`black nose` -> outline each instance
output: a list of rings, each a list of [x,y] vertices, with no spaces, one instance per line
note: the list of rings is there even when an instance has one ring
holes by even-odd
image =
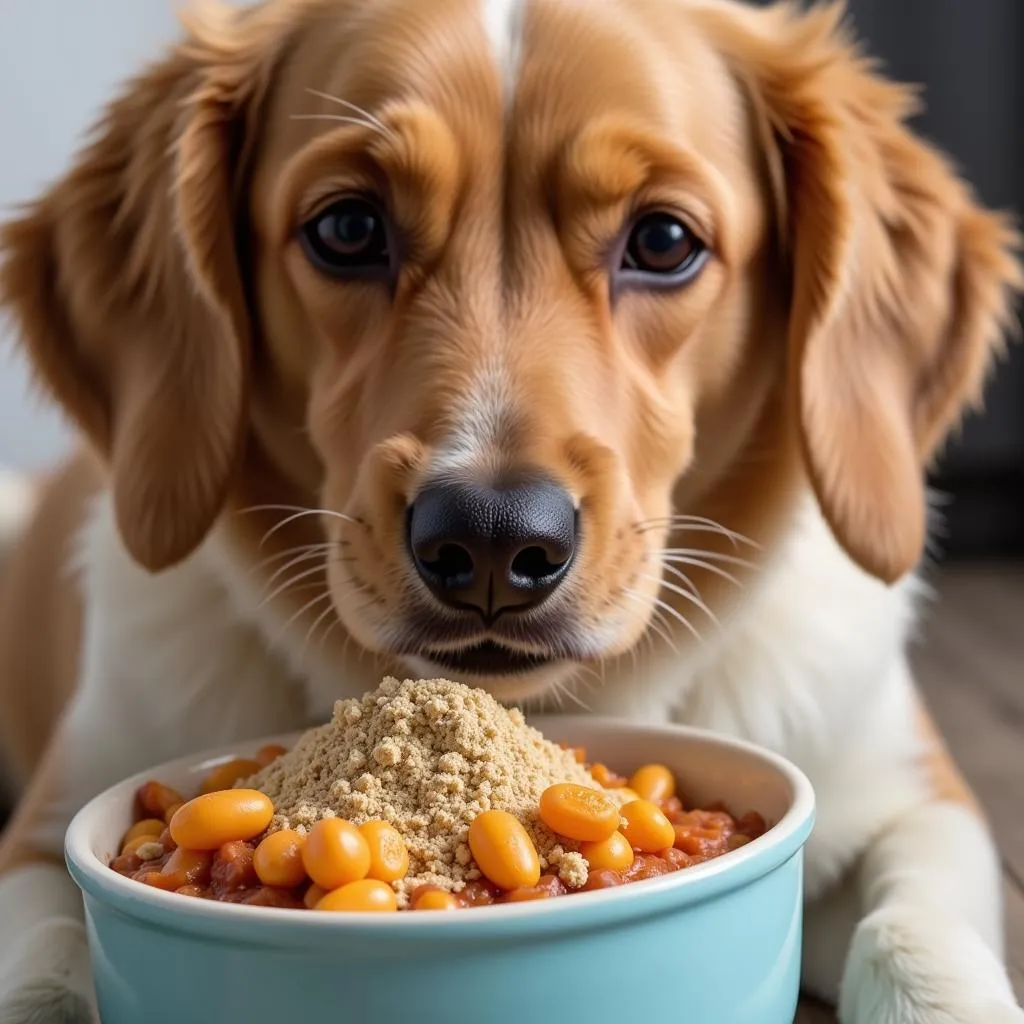
[[[498,489],[467,484],[445,484],[427,488],[414,500],[409,517],[409,543],[418,573],[434,593],[448,605],[478,610],[489,624],[503,611],[537,605],[554,591],[567,574],[575,549],[576,515],[571,497],[558,486],[544,480]]]

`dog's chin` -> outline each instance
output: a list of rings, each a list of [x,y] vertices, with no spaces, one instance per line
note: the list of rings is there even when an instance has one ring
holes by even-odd
[[[423,678],[447,678],[486,690],[503,703],[516,703],[539,698],[565,681],[574,668],[574,661],[547,659],[514,651],[486,642],[474,647],[451,651],[409,656],[403,658],[411,673]]]

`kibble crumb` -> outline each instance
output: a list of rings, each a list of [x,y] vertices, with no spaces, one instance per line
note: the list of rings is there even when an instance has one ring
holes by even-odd
[[[359,825],[377,817],[389,821],[404,837],[411,853],[408,877],[394,884],[400,906],[407,906],[409,893],[421,884],[435,884],[455,893],[480,876],[467,844],[468,827],[479,812],[496,807],[516,815],[532,837],[542,862],[557,865],[560,878],[571,887],[581,887],[587,880],[587,863],[568,841],[555,836],[536,816],[542,791],[555,782],[574,782],[598,788],[598,784],[573,756],[527,725],[521,711],[504,709],[489,693],[446,680],[399,681],[387,678],[377,690],[359,699],[338,701],[331,723],[306,733],[291,751],[240,785],[261,789],[275,804],[271,829],[294,828],[305,831],[320,818],[338,816]]]

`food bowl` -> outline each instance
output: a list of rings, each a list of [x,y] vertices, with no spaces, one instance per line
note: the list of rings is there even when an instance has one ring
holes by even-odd
[[[66,849],[70,872],[83,891],[94,977],[103,1024],[275,1024],[291,1019],[410,1024],[522,1024],[527,1020],[583,1020],[593,1024],[645,1021],[722,1021],[731,1024],[791,1024],[797,1005],[802,927],[802,850],[813,826],[814,796],[806,777],[785,759],[745,743],[678,726],[647,727],[589,716],[530,720],[548,737],[587,748],[588,755],[623,773],[653,761],[673,769],[682,791],[700,807],[720,801],[735,813],[758,810],[771,827],[761,838],[719,858],[674,873],[614,888],[551,899],[444,913],[334,914],[246,906],[193,899],[142,885],[108,868],[130,823],[136,788],[152,777],[189,794],[224,756],[248,756],[267,739],[159,766],[113,787],[81,809],[68,830]],[[288,746],[296,736],[274,739]]]

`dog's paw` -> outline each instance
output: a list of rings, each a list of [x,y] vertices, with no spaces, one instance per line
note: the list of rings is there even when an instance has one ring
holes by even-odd
[[[98,1017],[95,1011],[87,944],[83,924],[77,920],[55,918],[41,922],[22,935],[15,949],[2,950],[4,957],[0,964],[0,1024],[96,1024]]]
[[[60,982],[32,981],[0,998],[0,1024],[95,1024],[96,1018],[88,999]]]
[[[908,905],[885,907],[872,913],[858,925],[849,953],[840,990],[839,1017],[841,1024],[1024,1024],[1024,1011],[1016,1003],[1003,966],[976,932],[960,923],[937,917],[933,911]]]

